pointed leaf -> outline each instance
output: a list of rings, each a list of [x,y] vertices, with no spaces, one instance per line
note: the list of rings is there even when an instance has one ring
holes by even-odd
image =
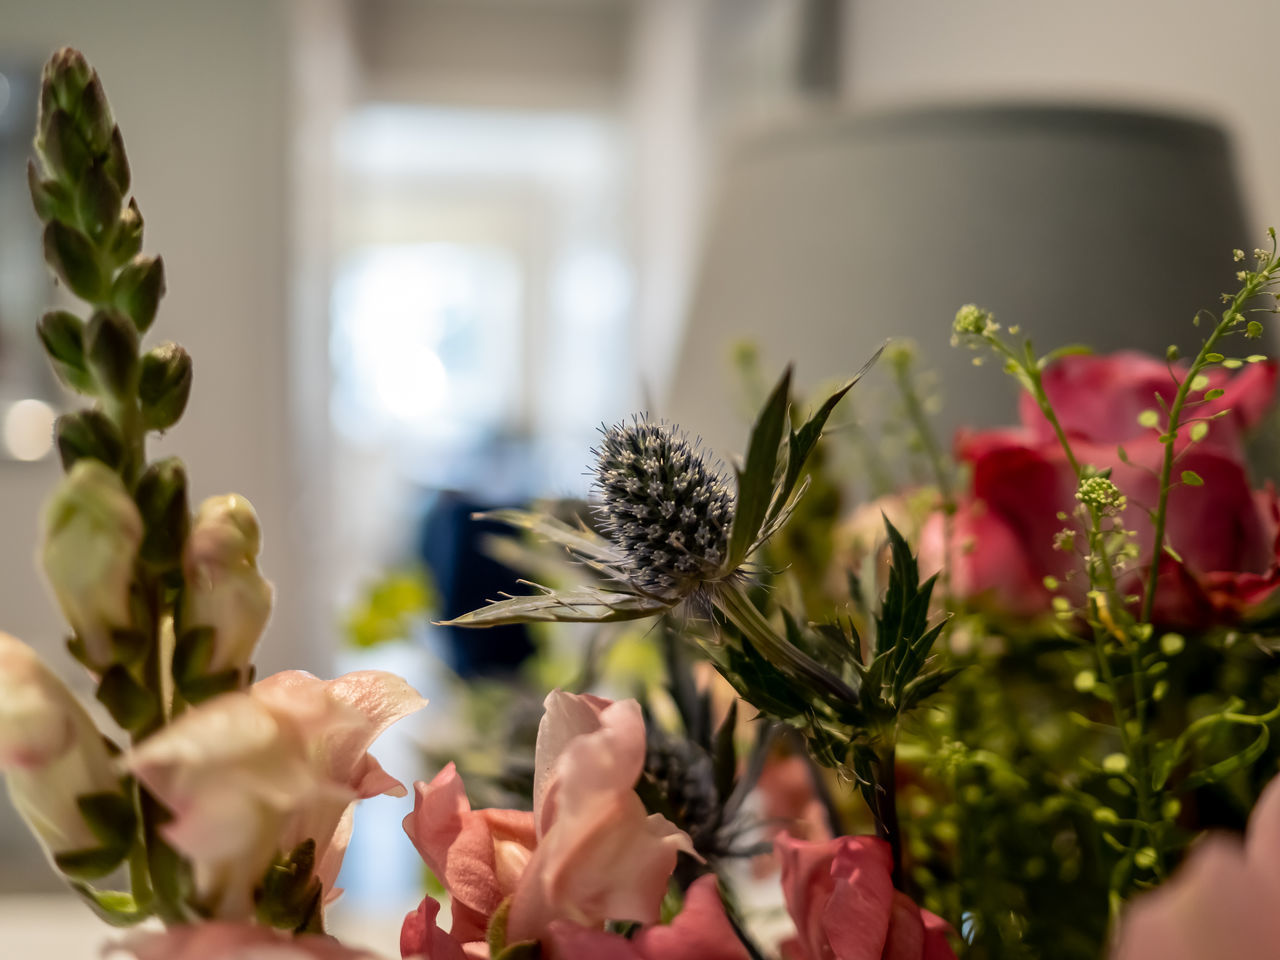
[[[558,592],[549,591],[532,596],[514,597],[499,601],[440,624],[445,626],[484,627],[506,624],[532,622],[614,622],[638,619],[660,613],[671,608],[673,602],[645,595],[585,587]]]
[[[727,569],[736,568],[746,557],[762,525],[774,494],[774,479],[787,411],[792,368],[788,367],[770,395],[752,430],[743,469],[737,472],[737,497],[728,550]]]
[[[612,545],[604,538],[585,528],[576,528],[553,517],[529,511],[513,509],[506,509],[474,514],[475,518],[500,522],[528,531],[562,546],[579,557],[610,565],[616,565],[619,559]]]
[[[790,431],[786,474],[777,499],[771,512],[771,517],[777,515],[795,487],[807,459],[820,438],[824,425],[838,403],[876,363],[885,349],[885,345],[881,345],[853,378],[828,397],[813,416],[796,431]]]

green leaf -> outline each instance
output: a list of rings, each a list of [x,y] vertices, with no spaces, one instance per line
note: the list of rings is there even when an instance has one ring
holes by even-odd
[[[1158,412],[1153,409],[1144,409],[1138,416],[1137,421],[1138,425],[1147,428],[1153,428],[1157,426],[1159,417]]]
[[[578,557],[611,566],[618,563],[619,559],[613,547],[608,541],[586,528],[576,528],[548,515],[516,509],[507,509],[474,514],[475,519],[489,520],[501,522],[544,538],[565,548]]]
[[[901,711],[909,710],[917,706],[924,700],[936,692],[948,681],[963,671],[964,666],[952,666],[922,673],[907,683],[903,691],[899,707]]]
[[[731,705],[726,717],[716,732],[712,752],[714,780],[718,795],[722,801],[729,796],[733,788],[737,769],[737,758],[734,739],[737,717],[737,701],[735,700]]]
[[[788,367],[770,395],[752,430],[743,469],[737,472],[737,496],[725,568],[733,570],[745,559],[766,517],[774,491],[774,478],[787,410],[792,368]]]
[[[1185,470],[1181,472],[1181,479],[1184,484],[1191,486],[1201,486],[1205,483],[1198,473],[1190,470]]]
[[[504,599],[440,624],[445,626],[484,627],[513,623],[536,622],[614,622],[638,619],[660,613],[674,605],[671,601],[635,593],[615,592],[589,587],[584,587],[558,592],[549,591],[531,596]]]
[[[1270,738],[1269,727],[1258,721],[1256,737],[1242,750],[1233,755],[1194,772],[1177,786],[1180,791],[1190,790],[1202,785],[1218,782],[1238,771],[1245,769],[1255,763],[1266,751]]]
[[[787,466],[784,480],[770,513],[770,519],[776,516],[785,504],[796,484],[807,459],[820,438],[823,427],[839,401],[848,393],[879,359],[884,351],[886,345],[881,345],[857,373],[839,389],[828,397],[813,416],[801,426],[799,431],[790,431]]]

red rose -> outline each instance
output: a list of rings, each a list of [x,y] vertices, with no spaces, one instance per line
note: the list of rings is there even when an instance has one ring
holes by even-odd
[[[1161,558],[1154,619],[1164,626],[1190,628],[1238,620],[1248,615],[1280,585],[1277,507],[1273,493],[1251,491],[1242,460],[1241,433],[1263,416],[1275,387],[1276,369],[1271,364],[1256,364],[1232,379],[1217,370],[1205,389],[1223,388],[1222,397],[1191,408],[1188,415],[1204,416],[1230,407],[1230,413],[1211,423],[1208,435],[1193,443],[1184,427],[1177,444],[1175,479],[1187,470],[1199,475],[1204,485],[1176,484],[1169,494],[1165,542],[1182,559]],[[959,435],[956,457],[972,466],[972,488],[959,502],[950,548],[952,592],[996,613],[1025,617],[1050,610],[1052,595],[1043,578],[1058,578],[1067,596],[1079,602],[1086,588],[1079,551],[1085,544],[1075,518],[1077,480],[1051,427],[1028,394],[1021,402],[1022,427]],[[1127,499],[1123,525],[1136,533],[1139,560],[1119,583],[1123,593],[1141,594],[1152,562],[1154,533],[1150,515],[1158,501],[1158,476],[1165,449],[1155,430],[1138,425],[1139,412],[1156,407],[1156,394],[1170,400],[1176,388],[1166,365],[1137,353],[1121,353],[1106,357],[1065,357],[1045,372],[1044,385],[1079,463],[1113,471],[1110,476]],[[921,558],[936,569],[943,559],[943,518],[935,515],[922,533]],[[1076,530],[1076,549],[1055,549],[1055,538],[1063,530]]]

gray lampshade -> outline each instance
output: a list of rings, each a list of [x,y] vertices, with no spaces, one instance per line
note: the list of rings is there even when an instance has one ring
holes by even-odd
[[[992,366],[974,369],[969,352],[949,347],[950,324],[958,306],[972,301],[992,310],[1004,324],[1020,324],[1041,349],[1068,342],[1086,342],[1101,351],[1138,346],[1162,355],[1167,344],[1199,345],[1191,317],[1201,307],[1218,310],[1220,293],[1235,286],[1230,250],[1260,245],[1244,214],[1229,142],[1220,127],[1194,119],[1141,112],[1057,106],[970,106],[808,117],[741,144],[729,157],[712,210],[682,348],[665,414],[698,430],[716,449],[730,453],[742,442],[743,426],[724,399],[731,387],[728,345],[741,337],[757,341],[768,373],[793,360],[802,385],[851,374],[886,336],[907,336],[919,342],[923,363],[939,372],[946,406],[938,421],[945,437],[960,423],[980,425],[1010,421],[1016,391]]]

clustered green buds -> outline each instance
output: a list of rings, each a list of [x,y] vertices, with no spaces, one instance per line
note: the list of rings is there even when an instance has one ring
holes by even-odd
[[[1104,515],[1114,515],[1124,510],[1128,500],[1109,476],[1099,474],[1081,479],[1076,495],[1078,501],[1089,507],[1095,508]]]
[[[973,304],[963,305],[957,312],[953,324],[953,333],[955,337],[968,336],[977,336],[984,337],[993,334],[999,330],[999,325],[995,321],[992,313]]]
[[[735,500],[723,476],[674,427],[639,419],[609,427],[597,452],[596,486],[600,495],[599,513],[608,536],[619,551],[632,581],[644,589],[662,596],[683,596],[717,573],[725,561]]]

